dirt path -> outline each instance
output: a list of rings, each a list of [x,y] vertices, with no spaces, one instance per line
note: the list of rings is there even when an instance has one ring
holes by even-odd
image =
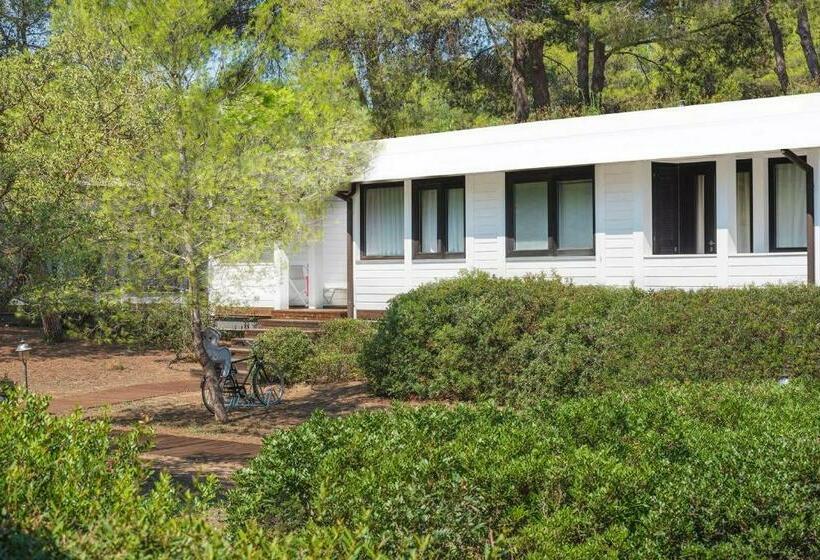
[[[0,376],[6,375],[19,382],[21,366],[13,350],[20,339],[24,339],[34,347],[29,364],[30,390],[52,396],[50,410],[56,414],[66,414],[81,406],[88,416],[106,415],[117,429],[126,429],[138,421],[150,425],[155,431],[155,448],[145,455],[157,469],[167,469],[176,478],[185,480],[199,474],[213,474],[224,481],[258,452],[263,437],[273,432],[300,424],[317,411],[336,416],[389,405],[387,400],[372,397],[362,381],[315,385],[298,385],[287,388],[283,402],[268,409],[248,409],[231,411],[229,423],[218,424],[202,405],[199,386],[201,372],[195,363],[174,361],[175,356],[169,352],[155,351],[138,352],[122,347],[96,345],[74,341],[57,344],[46,344],[35,329],[0,327]]]
[[[53,398],[49,407],[50,411],[55,414],[61,414],[70,412],[79,407],[87,409],[112,405],[167,395],[195,391],[199,390],[199,379],[185,379],[170,381],[129,385]]]

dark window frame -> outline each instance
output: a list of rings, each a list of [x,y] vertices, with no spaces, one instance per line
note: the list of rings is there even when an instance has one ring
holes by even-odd
[[[807,252],[807,246],[797,247],[777,247],[776,232],[776,180],[775,167],[779,164],[796,164],[787,158],[782,157],[768,159],[768,196],[769,206],[768,210],[769,216],[768,222],[769,228],[769,251],[773,253],[782,252]],[[807,199],[807,211],[814,201]],[[806,161],[806,155],[798,156],[801,160]]]
[[[404,260],[404,247],[402,238],[402,255],[367,255],[366,250],[366,239],[367,235],[366,228],[366,202],[367,193],[372,190],[388,188],[402,188],[402,200],[404,200],[404,181],[389,182],[365,184],[360,185],[360,198],[359,202],[360,214],[360,260]],[[404,204],[402,204],[402,222],[404,218]]]
[[[466,184],[464,176],[450,176],[434,178],[412,180],[412,258],[416,260],[439,259],[453,259],[466,257]],[[464,227],[463,231],[465,250],[458,252],[448,252],[448,191],[461,188],[464,192]],[[427,190],[435,190],[437,194],[437,252],[421,252],[421,193]]]
[[[736,161],[736,172],[735,195],[737,197],[737,173],[744,172],[748,172],[750,177],[749,202],[749,252],[739,253],[737,254],[750,254],[754,253],[754,185],[753,159],[740,159]],[[737,223],[737,208],[735,220]]]
[[[717,212],[716,161],[712,160],[691,162],[675,163],[651,161],[652,169],[651,200],[650,208],[652,224],[652,255],[663,256],[695,255],[710,256],[717,255]],[[704,211],[705,247],[703,253],[680,251],[685,241],[691,242],[691,232],[684,235],[681,222],[687,207],[681,204],[681,173],[685,176],[690,175],[703,174],[706,178],[704,197]],[[658,208],[658,201],[656,195],[656,178],[663,169],[674,169],[676,177],[675,186],[676,213],[675,222],[677,244],[676,251],[668,252],[662,250],[662,239],[658,238],[659,226],[661,219]],[[713,243],[713,248],[709,247],[709,242]]]
[[[596,198],[595,165],[540,169],[507,172],[505,177],[506,233],[506,257],[569,256],[594,256],[596,252],[596,234],[595,214]],[[558,234],[559,230],[558,215],[559,202],[558,198],[558,181],[589,180],[592,186],[592,249],[560,249]],[[548,217],[548,248],[536,250],[515,250],[515,215],[514,184],[528,182],[547,182]]]

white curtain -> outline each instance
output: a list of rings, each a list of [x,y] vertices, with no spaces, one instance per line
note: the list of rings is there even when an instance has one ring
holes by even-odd
[[[520,183],[514,185],[514,198],[515,250],[548,250],[548,213],[547,182],[534,182],[532,183]]]
[[[448,244],[447,251],[453,253],[459,253],[464,252],[464,230],[465,208],[465,191],[461,188],[452,188],[447,190],[447,238]]]
[[[558,181],[558,204],[559,208],[558,223],[558,241],[560,249],[593,249],[593,189],[592,184],[589,180]]]
[[[738,253],[752,253],[751,236],[751,173],[747,171],[741,171],[736,174],[737,222],[737,249]]]
[[[403,252],[403,186],[384,188],[374,188],[366,190],[366,217],[366,231],[365,248],[367,256],[401,256]]]
[[[422,253],[438,253],[438,191],[434,189],[424,189],[420,191],[420,213],[421,225],[420,232],[421,236],[420,241]]]
[[[775,235],[777,248],[797,248],[806,246],[806,183],[805,172],[799,167],[792,163],[775,165],[775,182],[776,230]]]

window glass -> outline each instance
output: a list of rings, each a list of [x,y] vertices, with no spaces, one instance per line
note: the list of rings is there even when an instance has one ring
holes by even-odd
[[[366,196],[365,211],[366,224],[365,251],[366,256],[401,256],[403,252],[403,186],[390,187],[368,188],[364,191]]]
[[[420,244],[422,253],[435,253],[439,251],[438,244],[438,191],[435,189],[423,189],[420,193]]]
[[[711,162],[688,163],[678,164],[652,162],[652,230],[654,254],[716,254],[716,213],[715,164]]]
[[[558,249],[593,249],[593,184],[588,180],[558,181]]]
[[[805,171],[793,163],[775,164],[775,239],[777,248],[801,248],[806,247],[806,184]]]
[[[752,174],[750,170],[746,169],[738,169],[736,176],[736,192],[737,234],[736,240],[738,253],[748,253],[752,252]]]
[[[513,193],[514,207],[515,241],[514,250],[548,250],[548,215],[547,182],[515,183]]]
[[[465,190],[462,188],[451,188],[447,190],[447,251],[451,253],[461,253],[465,251],[464,245],[465,211]]]

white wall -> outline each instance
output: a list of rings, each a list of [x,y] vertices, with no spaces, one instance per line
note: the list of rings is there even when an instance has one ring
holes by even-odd
[[[249,264],[227,264],[211,262],[209,266],[209,293],[212,303],[223,306],[266,307],[277,309],[287,308],[288,294],[287,286],[284,282],[287,272],[287,257],[282,253],[276,250],[269,262]]]
[[[266,262],[247,264],[231,264],[212,262],[209,267],[209,284],[211,297],[218,305],[233,306],[270,307],[276,309],[286,309],[301,299],[293,297],[289,284],[289,266],[306,265],[310,280],[309,303],[311,307],[322,307],[326,305],[337,305],[342,306],[346,304],[346,203],[335,197],[328,204],[327,212],[320,223],[322,229],[319,239],[305,246],[291,248],[287,254],[280,250],[272,251]]]
[[[505,173],[497,172],[468,174],[465,178],[465,259],[412,260],[411,253],[411,180],[404,180],[405,256],[399,260],[360,260],[359,255],[359,193],[354,196],[354,263],[355,307],[360,310],[383,310],[392,297],[427,282],[454,276],[463,270],[479,269],[505,278],[533,273],[555,274],[576,284],[634,285],[648,289],[738,286],[806,281],[806,253],[768,253],[768,158],[782,156],[778,151],[664,161],[714,161],[716,165],[716,221],[718,246],[716,255],[652,255],[651,161],[597,165],[595,169],[595,256],[583,257],[506,258],[505,252]],[[307,263],[311,279],[311,306],[325,306],[324,296],[332,294],[328,286],[336,287],[332,305],[346,304],[346,209],[344,201],[333,199],[322,223],[322,238],[300,251],[291,251],[290,261]],[[277,262],[230,266],[211,264],[211,292],[225,305],[287,307],[287,256],[281,254]],[[736,254],[735,161],[750,158],[753,162],[753,254]],[[797,154],[806,156],[816,171],[815,206],[820,212],[820,149],[797,150]],[[820,248],[820,224],[814,230]]]
[[[532,273],[554,274],[578,284],[634,285],[649,289],[723,287],[806,281],[806,253],[768,253],[768,157],[782,157],[778,151],[761,153],[671,160],[680,162],[711,161],[716,162],[716,221],[718,249],[715,255],[652,255],[651,165],[649,161],[597,165],[595,191],[596,255],[591,257],[565,257],[509,258],[505,257],[505,174],[498,172],[470,174],[466,175],[466,259],[415,261],[411,259],[411,180],[405,180],[405,255],[403,260],[359,260],[359,233],[358,194],[354,203],[355,306],[362,311],[384,309],[391,297],[424,283],[457,275],[459,270],[478,269],[503,277],[519,276]],[[753,254],[736,254],[736,235],[735,161],[749,158],[753,160]],[[797,151],[816,167],[815,207],[820,211],[820,149]],[[815,231],[820,247],[820,224]]]

